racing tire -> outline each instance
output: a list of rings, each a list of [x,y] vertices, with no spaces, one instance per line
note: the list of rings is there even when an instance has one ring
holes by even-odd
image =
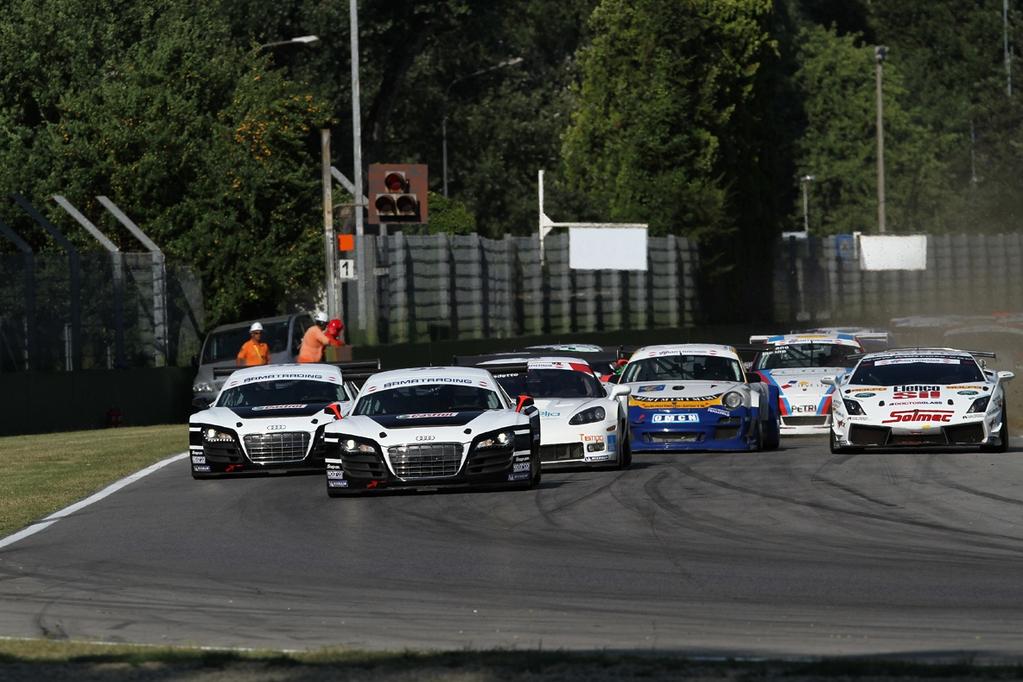
[[[843,446],[839,446],[834,432],[833,430],[829,430],[829,446],[831,454],[848,454],[862,452],[861,448]]]
[[[780,423],[777,417],[768,420],[771,425],[763,435],[763,448],[767,450],[777,450],[780,445]]]
[[[627,436],[624,422],[619,424],[619,442],[616,469],[623,470],[629,467],[632,462],[632,458],[631,449],[628,436]]]
[[[764,430],[761,422],[758,418],[754,423],[755,423],[756,434],[752,451],[759,452],[763,452],[765,448]]]
[[[191,473],[193,480],[207,480],[216,479],[222,477],[218,474],[212,473],[197,473],[193,471]]]
[[[998,445],[982,445],[979,449],[983,452],[990,452],[1003,453],[1008,451],[1009,445],[1009,438],[1007,412],[1003,406],[1002,415],[1002,424],[999,433],[999,439],[1000,441]]]

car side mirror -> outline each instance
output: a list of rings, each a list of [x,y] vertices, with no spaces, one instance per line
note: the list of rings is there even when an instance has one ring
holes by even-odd
[[[334,416],[336,420],[341,420],[342,418],[339,405],[336,403],[331,403],[324,408],[323,412],[330,415]]]
[[[618,384],[612,387],[609,394],[610,398],[624,397],[631,394],[631,386]]]
[[[1014,372],[1010,371],[1003,370],[997,372],[997,376],[1000,381],[1005,382],[1014,379],[1015,375]]]
[[[527,395],[519,395],[516,410],[516,412],[521,412],[525,409],[534,406],[534,402],[533,398]]]
[[[832,376],[825,376],[820,379],[821,383],[826,385],[837,386],[836,377]]]

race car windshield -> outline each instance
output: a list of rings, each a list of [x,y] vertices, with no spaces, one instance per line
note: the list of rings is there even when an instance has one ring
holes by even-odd
[[[952,357],[897,357],[862,361],[853,374],[850,383],[856,385],[898,386],[920,384],[951,384],[980,382],[984,381],[983,373],[972,358]]]
[[[494,410],[503,408],[497,392],[481,387],[445,384],[422,384],[380,391],[361,397],[353,410],[352,415],[371,416]]]
[[[680,354],[646,358],[629,363],[622,376],[621,383],[653,381],[699,380],[744,382],[744,376],[738,361],[727,357],[699,355],[688,355]]]
[[[204,364],[226,360],[234,360],[243,344],[251,338],[248,326],[220,331],[210,335],[203,348],[201,363]],[[264,323],[261,341],[267,343],[271,353],[278,353],[283,351],[287,348],[288,338],[288,322]]]
[[[250,383],[225,390],[217,401],[217,407],[257,407],[279,405],[291,405],[326,404],[346,400],[341,385],[325,381],[307,380],[269,380]]]
[[[592,398],[605,397],[606,394],[599,381],[594,376],[580,371],[561,369],[530,369],[527,375],[520,374],[504,377],[500,376],[500,370],[494,368],[493,372],[496,376],[499,384],[512,396],[525,395],[535,398]]]
[[[790,368],[837,367],[845,368],[855,365],[855,360],[850,359],[850,355],[860,352],[856,346],[827,343],[802,343],[781,345],[760,354],[756,360],[754,368],[760,370],[768,370]]]

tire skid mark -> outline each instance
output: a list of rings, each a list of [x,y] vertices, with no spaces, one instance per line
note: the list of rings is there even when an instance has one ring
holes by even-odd
[[[827,486],[834,488],[857,498],[876,505],[891,509],[899,509],[904,507],[902,505],[875,498],[851,486],[837,482],[827,478],[815,475],[812,481],[822,483]]]
[[[982,538],[992,540],[1009,541],[1015,543],[1023,543],[1023,537],[969,530],[934,522],[893,517],[878,513],[846,509],[825,503],[799,499],[733,484],[699,473],[691,467],[680,463],[677,468],[685,474],[709,484],[733,491],[815,510],[879,521],[947,533],[954,533],[970,538]],[[1014,551],[1023,551],[1022,547]]]
[[[601,485],[574,498],[563,502],[557,502],[549,507],[545,508],[541,501],[547,496],[536,495],[534,498],[536,508],[547,522],[553,526],[562,526],[561,520],[554,518],[556,514],[588,500],[607,490],[624,476],[628,471],[627,469],[618,472],[609,480]]]

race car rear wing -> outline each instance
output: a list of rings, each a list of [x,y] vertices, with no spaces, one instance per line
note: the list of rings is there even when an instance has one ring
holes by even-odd
[[[882,352],[886,353],[891,352],[897,353],[900,352],[914,352],[918,351],[935,352],[948,352],[953,353],[960,352],[964,352],[976,358],[996,358],[996,353],[992,351],[977,351],[947,348],[941,347],[901,347],[899,348],[889,348]],[[874,352],[869,352],[849,354],[847,358],[851,360],[858,360],[868,355],[878,354],[875,350]]]
[[[364,380],[381,369],[381,363],[379,359],[368,361],[322,363],[340,367],[345,381],[353,381]],[[226,377],[239,370],[245,368],[236,366],[213,367],[213,378],[220,378]]]

